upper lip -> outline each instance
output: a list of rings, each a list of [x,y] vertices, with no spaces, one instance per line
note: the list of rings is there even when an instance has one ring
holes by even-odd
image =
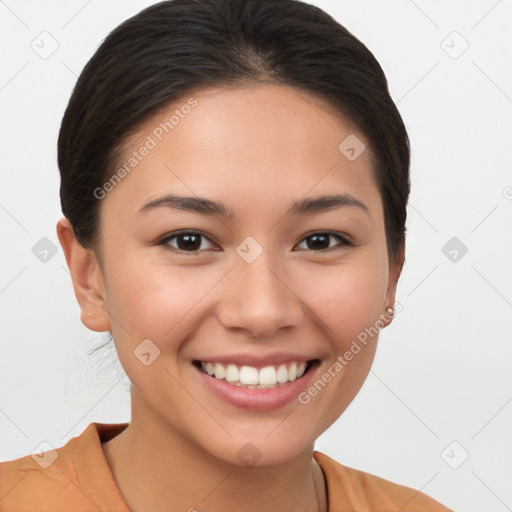
[[[277,353],[264,355],[246,354],[238,354],[211,356],[198,358],[194,360],[209,363],[220,363],[225,365],[232,364],[239,366],[250,366],[260,368],[267,366],[273,366],[290,362],[308,362],[313,360],[316,358],[299,354],[281,352]]]

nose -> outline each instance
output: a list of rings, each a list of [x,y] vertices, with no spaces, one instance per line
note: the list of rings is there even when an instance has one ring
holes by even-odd
[[[255,338],[264,338],[272,336],[281,329],[299,326],[304,316],[304,311],[296,290],[292,289],[288,279],[265,256],[265,251],[257,260],[251,263],[247,263],[241,259],[236,263],[236,267],[229,274],[229,281],[217,309],[217,317],[220,323],[227,329],[239,329],[247,331]]]

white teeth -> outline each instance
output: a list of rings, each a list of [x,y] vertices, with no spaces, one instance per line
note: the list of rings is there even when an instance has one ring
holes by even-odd
[[[206,370],[209,376],[213,375],[215,370],[214,369],[214,365],[211,363],[207,363],[206,366]]]
[[[297,376],[297,364],[294,362],[293,362],[288,369],[288,379],[289,381],[293,381],[296,380]]]
[[[240,370],[239,380],[241,384],[248,385],[255,385],[259,384],[258,377],[258,371],[256,368],[247,366],[242,366]]]
[[[284,383],[288,381],[288,373],[287,369],[285,365],[281,365],[278,367],[277,374],[277,381],[281,383]]]
[[[239,370],[236,365],[231,364],[227,366],[225,380],[228,382],[235,382],[239,381]]]
[[[295,380],[303,376],[307,366],[307,362],[294,362],[277,366],[267,366],[260,369],[246,365],[239,367],[233,364],[224,365],[220,363],[207,363],[201,362],[201,368],[203,372],[219,380],[224,380],[235,385],[252,389],[259,389],[272,388]]]
[[[226,370],[224,366],[216,362],[214,367],[215,369],[215,378],[218,379],[224,379],[226,375]]]
[[[275,385],[277,382],[277,377],[275,368],[272,366],[268,366],[263,368],[259,372],[259,384],[264,385]]]

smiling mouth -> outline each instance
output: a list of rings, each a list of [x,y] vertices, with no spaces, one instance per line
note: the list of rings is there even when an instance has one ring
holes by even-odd
[[[309,372],[312,367],[320,363],[318,359],[308,361],[292,361],[277,365],[270,365],[260,368],[258,368],[246,365],[224,364],[217,362],[205,362],[197,360],[193,361],[194,365],[205,374],[217,380],[222,380],[232,385],[248,389],[272,389],[282,386],[300,379]]]

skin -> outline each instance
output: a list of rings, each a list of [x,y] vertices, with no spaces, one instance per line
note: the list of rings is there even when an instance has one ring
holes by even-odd
[[[190,363],[195,359],[238,353],[267,354],[285,350],[321,359],[313,383],[325,373],[365,328],[375,325],[388,306],[392,306],[402,263],[388,260],[382,203],[372,170],[370,144],[361,132],[324,100],[284,85],[261,84],[201,90],[193,94],[198,103],[101,202],[99,244],[93,249],[82,248],[65,218],[58,221],[58,236],[65,253],[84,324],[93,331],[112,331],[120,360],[131,381],[132,418],[127,429],[102,447],[123,497],[132,511],[234,510],[265,511],[327,510],[324,476],[312,457],[315,439],[339,417],[361,388],[374,358],[377,335],[306,406],[296,401],[269,412],[242,410],[223,401],[203,386]],[[222,202],[235,213],[232,219],[162,207],[139,213],[145,203],[168,193],[185,196],[199,196]],[[346,206],[306,215],[286,215],[289,204],[302,198],[343,193],[356,197],[368,209]],[[179,253],[176,237],[165,246],[157,243],[165,235],[185,228],[205,234],[199,251]],[[174,103],[143,126],[127,145],[126,160],[156,128],[189,98]],[[366,149],[355,161],[349,161],[337,147],[352,132],[366,144]],[[152,340],[162,353],[147,367],[132,354],[144,338]],[[237,246],[249,235],[264,249],[261,255],[250,265],[236,253]],[[308,243],[306,236],[330,230],[340,233],[353,243],[347,246],[332,236],[323,251]],[[262,453],[257,465],[248,469],[237,457],[238,451],[249,441]]]

